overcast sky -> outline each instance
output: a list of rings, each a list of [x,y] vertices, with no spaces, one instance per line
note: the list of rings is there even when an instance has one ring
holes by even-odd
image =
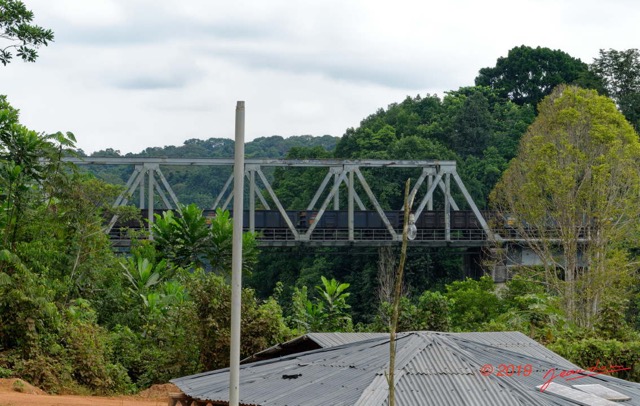
[[[35,23],[55,31],[55,42],[41,49],[37,63],[29,64],[17,60],[6,67],[0,66],[0,94],[7,94],[10,103],[21,111],[21,122],[30,128],[41,132],[70,131],[76,135],[79,147],[88,153],[107,148],[136,153],[150,146],[181,145],[189,138],[233,137],[236,100],[246,100],[246,140],[273,135],[342,135],[347,127],[356,127],[364,117],[410,95],[439,94],[472,84],[480,68],[495,65],[496,59],[518,45],[558,48],[590,64],[600,48],[621,50],[640,47],[640,4],[633,0],[455,0],[428,1],[326,0],[318,1],[288,0],[227,1],[211,0],[23,0],[35,14]]]

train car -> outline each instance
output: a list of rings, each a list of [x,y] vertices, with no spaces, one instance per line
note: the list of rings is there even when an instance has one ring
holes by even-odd
[[[307,229],[317,222],[316,229],[348,229],[348,210],[328,210],[317,220],[318,210],[287,210],[287,215],[294,226],[299,229]],[[289,229],[284,218],[278,210],[255,210],[255,229]],[[481,225],[473,212],[468,210],[452,211],[450,213],[450,226],[452,230],[467,230],[482,229]],[[386,229],[386,226],[377,211],[358,211],[354,212],[354,229]],[[436,210],[430,211],[424,210],[416,220],[416,228],[432,230],[445,228],[444,210]],[[395,211],[385,211],[385,215],[394,229],[401,229],[404,221],[404,211],[397,210]],[[488,223],[498,220],[495,212],[489,211],[480,212]],[[243,215],[243,228],[249,228],[249,210],[244,210]],[[210,219],[215,217],[215,210],[204,210],[203,215]],[[141,210],[143,220],[147,218],[148,210]],[[153,213],[161,215],[166,210],[156,209]],[[233,217],[233,211],[229,212]]]
[[[480,222],[472,211],[466,210],[454,211],[453,209],[450,213],[450,228],[453,230],[466,230],[481,229],[482,227]],[[423,211],[416,222],[416,227],[419,229],[445,229],[445,216],[443,210],[436,210],[434,211]],[[488,216],[492,215],[492,212],[481,212],[482,216],[488,221]]]
[[[348,211],[344,210],[335,211],[327,209],[319,219],[317,219],[319,211],[301,211],[299,215],[299,226],[302,228],[308,228],[317,222],[316,229],[348,229]],[[386,229],[386,226],[377,211],[354,211],[354,228],[359,229]],[[385,214],[393,228],[400,228],[402,224],[403,213],[396,211],[386,211]]]
[[[255,210],[255,229],[286,229],[289,228],[285,219],[278,210]],[[247,230],[250,226],[250,212],[246,209],[243,213],[243,228]],[[285,211],[294,226],[296,226],[298,222],[298,211]],[[234,212],[230,211],[232,217]]]

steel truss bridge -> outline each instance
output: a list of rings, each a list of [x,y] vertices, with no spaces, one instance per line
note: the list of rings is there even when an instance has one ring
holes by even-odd
[[[382,168],[384,172],[410,168],[420,174],[413,184],[411,195],[414,199],[413,212],[418,232],[411,244],[426,246],[483,247],[504,239],[492,230],[468,192],[456,169],[455,161],[413,160],[308,160],[246,159],[244,172],[247,179],[248,193],[244,218],[245,230],[257,232],[260,246],[292,246],[300,244],[322,246],[378,246],[398,244],[402,239],[402,206],[393,211],[383,209],[370,185],[371,169]],[[111,158],[90,157],[64,159],[79,165],[128,165],[134,169],[126,184],[125,189],[113,206],[126,206],[138,193],[138,206],[145,214],[150,228],[154,221],[154,211],[178,208],[179,201],[161,168],[207,166],[224,168],[231,173],[221,190],[211,192],[216,196],[212,209],[228,207],[233,197],[233,159],[149,158]],[[326,172],[313,197],[304,210],[291,211],[284,207],[264,171],[273,168],[315,168]],[[452,188],[459,191],[469,210],[461,210],[452,195]],[[118,233],[118,219],[113,217],[106,230],[113,235]],[[347,208],[341,207],[340,193],[346,193]]]

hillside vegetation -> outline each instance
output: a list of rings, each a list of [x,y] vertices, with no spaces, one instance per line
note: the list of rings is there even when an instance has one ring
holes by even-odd
[[[638,197],[640,193],[638,133],[639,87],[620,89],[621,77],[637,71],[623,69],[622,59],[638,67],[638,51],[604,51],[589,65],[559,50],[521,46],[479,73],[474,85],[438,95],[410,96],[364,118],[357,128],[347,128],[343,137],[265,137],[246,144],[248,158],[430,159],[453,160],[478,206],[516,213],[528,226],[553,221],[562,228],[563,263],[546,246],[539,249],[546,265],[515,270],[514,278],[499,290],[489,277],[465,278],[462,265],[464,252],[449,248],[411,248],[407,258],[399,330],[474,331],[519,330],[586,368],[598,364],[630,367],[617,376],[640,381],[640,290],[638,280]],[[112,208],[132,168],[95,166],[88,173],[60,160],[63,156],[84,154],[76,149],[73,133],[39,134],[20,124],[18,111],[2,95],[0,109],[0,378],[19,377],[50,392],[127,393],[176,377],[227,366],[230,307],[229,264],[232,226],[228,213],[220,211],[211,223],[202,214],[229,175],[206,167],[166,169],[165,175],[185,205],[156,219],[152,241],[145,234],[135,236],[129,256],[114,253],[103,230],[105,220],[113,215],[136,216],[136,208]],[[389,280],[396,268],[396,249],[305,248],[257,249],[254,235],[244,235],[243,357],[308,331],[387,331],[390,322]],[[308,201],[319,183],[318,172],[284,168],[269,174],[284,205],[295,210]],[[233,141],[211,137],[207,140],[186,140],[184,145],[153,148],[129,156],[158,157],[232,157]],[[410,172],[393,174],[373,172],[372,186],[384,208],[400,208],[404,181],[416,175]],[[594,242],[584,256],[589,268],[576,265],[576,223]],[[93,156],[121,156],[117,150],[108,149]]]

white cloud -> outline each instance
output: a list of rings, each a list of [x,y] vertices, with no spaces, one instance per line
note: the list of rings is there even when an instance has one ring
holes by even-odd
[[[28,0],[28,7],[34,11],[36,23],[54,30],[57,41],[41,51],[37,64],[14,63],[0,69],[0,87],[15,107],[21,109],[23,123],[39,131],[74,130],[80,146],[89,152],[109,147],[125,152],[139,151],[148,146],[179,145],[188,138],[232,137],[235,101],[247,101],[247,138],[270,135],[323,134],[339,135],[376,110],[410,95],[440,93],[472,84],[479,69],[493,64],[516,45],[543,46],[562,50],[589,63],[601,48],[625,49],[637,46],[639,7],[629,0],[615,0],[605,3],[592,0],[505,0],[432,2],[404,0],[395,1],[287,1],[281,0],[228,2],[204,0],[177,2],[165,0]]]
[[[44,10],[45,16],[51,19],[59,20],[63,24],[75,27],[107,27],[123,23],[126,18],[124,8],[122,3],[115,0],[65,0],[45,1],[41,0],[39,1],[29,2],[27,6],[39,10]],[[44,17],[38,14],[37,18]]]

